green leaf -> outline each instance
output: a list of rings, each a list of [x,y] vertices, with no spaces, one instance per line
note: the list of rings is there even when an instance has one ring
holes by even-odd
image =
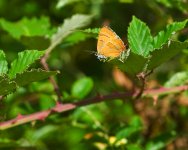
[[[175,74],[165,83],[165,87],[173,87],[183,85],[187,83],[188,83],[188,71],[182,71],[184,72],[179,72]]]
[[[65,45],[65,44],[70,46],[71,45],[77,44],[78,43],[84,41],[89,38],[97,38],[98,34],[100,29],[98,28],[87,28],[89,29],[81,30],[76,30],[76,32],[74,32],[65,38],[63,42],[63,45]]]
[[[167,7],[179,9],[181,12],[186,14],[188,12],[187,7],[188,9],[188,3],[187,5],[186,1],[180,0],[158,0],[156,1],[166,6]]]
[[[143,128],[143,126],[141,120],[139,116],[133,116],[133,118],[131,118],[130,122],[128,127],[126,127],[118,132],[117,132],[116,136],[118,140],[129,137],[130,136],[133,134],[138,132],[142,130]]]
[[[30,19],[24,18],[21,20],[17,22],[10,22],[3,19],[0,19],[0,24],[2,28],[6,31],[13,37],[17,39],[20,39],[21,36],[51,36],[54,31],[54,29],[50,29],[50,25],[49,18],[45,17],[41,17],[40,19],[34,18]]]
[[[37,92],[35,91],[42,93],[52,93],[54,90],[54,88],[52,84],[50,83],[52,82],[47,82],[49,81],[45,82],[35,82],[31,84],[30,83],[29,90],[29,91],[33,92]]]
[[[11,92],[17,88],[17,86],[15,82],[14,81],[10,81],[8,77],[6,76],[0,76],[0,95],[7,95],[11,93]]]
[[[156,137],[152,140],[147,143],[146,146],[146,150],[159,150],[163,148],[175,139],[176,135],[175,131],[171,131],[169,132],[163,133]]]
[[[79,108],[76,110],[75,110],[73,115],[72,116],[75,121],[77,121],[78,119],[79,122],[86,123],[91,126],[96,127],[94,128],[101,126],[97,123],[95,122],[101,122],[103,120],[103,116],[101,116],[101,113],[99,109],[98,110],[96,106],[88,106],[87,108],[85,107]],[[90,116],[92,115],[93,117]],[[94,118],[96,119],[93,119]]]
[[[81,31],[88,33],[97,34],[98,36],[100,29],[101,28],[89,28]]]
[[[130,144],[126,146],[127,148],[127,150],[143,150],[140,145],[134,144]]]
[[[91,37],[89,34],[82,32],[75,32],[73,33],[66,38],[64,39],[63,43],[64,44],[62,45],[67,44],[70,45],[68,46],[73,45],[86,40],[87,39]]]
[[[20,39],[23,44],[29,49],[31,49],[44,50],[48,48],[50,44],[50,39],[46,37],[40,36],[34,36],[30,37],[26,36],[22,36],[21,39]]]
[[[185,26],[188,20],[186,20],[182,22],[175,22],[167,26],[165,30],[161,31],[154,37],[153,42],[153,47],[156,49],[162,48],[160,47],[167,42],[171,36],[173,34],[179,30],[183,29]]]
[[[7,73],[8,69],[8,63],[7,63],[5,55],[3,51],[1,49],[0,51],[0,75],[5,74]]]
[[[91,22],[91,18],[93,18],[89,15],[75,14],[77,15],[75,15],[68,19],[65,19],[65,20],[62,26],[60,27],[59,28],[57,32],[53,35],[51,41],[52,45],[56,46],[57,45],[60,43],[61,43],[62,40],[73,32],[74,32],[74,30],[81,28],[87,25]]]
[[[38,128],[31,134],[33,135],[29,136],[30,140],[34,143],[40,141],[40,139],[44,139],[44,138],[49,136],[49,135],[54,133],[54,131],[58,130],[58,126],[52,125],[47,125],[40,128]]]
[[[142,128],[140,127],[128,126],[130,127],[127,127],[123,129],[118,132],[117,132],[116,136],[117,140],[120,140],[124,138],[128,138],[129,137],[135,133],[139,132]]]
[[[171,2],[173,1],[169,0],[157,0],[157,2],[161,3],[167,7],[173,7],[172,3]]]
[[[47,94],[40,94],[39,97],[40,97],[39,101],[40,107],[41,110],[45,110],[51,108],[56,105],[56,101],[54,99],[53,95]]]
[[[120,61],[117,65],[121,70],[131,75],[136,75],[144,70],[144,67],[147,61],[147,59],[141,56],[131,52],[130,53],[128,57],[123,64],[122,61],[120,64]]]
[[[133,0],[119,0],[120,3],[133,3],[135,1]]]
[[[17,73],[22,73],[24,71],[32,64],[44,54],[44,51],[30,50],[25,50],[25,51],[18,53],[18,58],[14,60],[11,64],[11,67],[9,71],[9,76],[11,79],[15,77]]]
[[[18,88],[18,87],[23,86],[32,82],[33,82],[48,78],[49,76],[57,74],[57,71],[47,71],[39,69],[34,69],[30,71],[26,71],[20,74],[17,74],[16,78],[15,78],[12,80],[11,80],[6,76],[0,76],[0,95],[5,95],[9,94]]]
[[[182,50],[188,47],[188,41],[183,42],[175,41],[170,41],[170,43],[168,43],[164,44],[162,48],[158,49],[157,49],[151,53],[151,58],[148,64],[148,65],[147,69],[151,70],[157,67],[161,64],[165,62],[174,56]]]
[[[146,57],[149,55],[150,51],[152,51],[153,50],[152,41],[153,40],[151,34],[150,35],[150,30],[146,24],[135,17],[133,15],[133,18],[129,26],[128,31],[128,40],[131,51],[135,53],[136,54]]]
[[[77,98],[81,99],[88,95],[92,89],[93,87],[93,81],[92,79],[88,77],[83,77],[85,78],[82,78],[76,81],[73,85],[71,91],[72,95]]]
[[[142,127],[142,125],[143,125],[140,117],[135,115],[135,116],[132,117],[130,122],[129,125],[131,126],[138,127]]]
[[[8,146],[9,148],[11,144],[11,147],[19,147],[19,145],[18,141],[14,140],[13,140],[9,138],[2,137],[1,139],[0,137],[0,148],[3,149],[1,148],[6,149]]]
[[[18,74],[17,74],[16,78],[13,79],[14,83],[15,81],[18,86],[23,86],[32,82],[35,82],[40,80],[45,79],[49,77],[58,73],[57,71],[49,71],[38,69],[31,69],[33,70],[22,72],[24,73]]]
[[[67,5],[74,3],[75,2],[82,1],[84,0],[59,0],[56,6],[57,9],[61,8]]]

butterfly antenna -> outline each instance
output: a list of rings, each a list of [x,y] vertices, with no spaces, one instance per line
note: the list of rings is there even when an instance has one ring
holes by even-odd
[[[96,51],[88,50],[83,50],[83,51],[88,53],[91,54],[95,54],[96,56],[97,52]]]

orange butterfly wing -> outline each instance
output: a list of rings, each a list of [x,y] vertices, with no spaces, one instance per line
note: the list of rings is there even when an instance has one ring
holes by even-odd
[[[100,31],[99,34],[97,46],[98,55],[106,57],[110,57],[112,58],[119,57],[120,55],[126,48],[123,42],[119,37],[111,28],[107,27],[103,27]]]

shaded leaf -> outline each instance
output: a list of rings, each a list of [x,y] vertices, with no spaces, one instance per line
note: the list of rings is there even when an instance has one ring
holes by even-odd
[[[61,44],[61,41],[75,30],[83,27],[89,24],[91,20],[91,16],[89,15],[88,15],[77,14],[68,19],[65,19],[65,20],[62,26],[58,28],[58,30],[52,37],[51,41],[52,45],[56,45],[55,46],[59,44],[60,42]]]
[[[146,57],[150,54],[148,53],[153,50],[152,41],[153,40],[151,34],[150,35],[150,30],[146,24],[135,17],[133,15],[133,18],[129,26],[128,31],[128,40],[131,51],[135,53],[136,54]]]
[[[79,108],[75,110],[73,116],[72,116],[75,121],[83,122],[86,123],[91,126],[98,128],[100,128],[100,125],[97,123],[100,122],[103,120],[103,116],[101,116],[101,113],[99,109],[98,110],[96,106],[88,106],[87,108],[85,107]]]
[[[16,82],[18,86],[23,86],[32,82],[35,82],[40,80],[45,79],[49,77],[58,73],[57,71],[49,71],[38,69],[31,69],[33,70],[22,72],[24,73],[18,74],[15,76],[17,77],[12,80]]]
[[[161,134],[153,139],[154,140],[149,141],[146,145],[146,150],[158,150],[163,148],[175,139],[176,135],[175,131],[170,131],[172,132],[168,132]]]
[[[185,26],[188,20],[186,20],[182,22],[175,22],[167,26],[165,30],[161,31],[155,36],[153,40],[154,40],[153,43],[153,47],[156,49],[162,48],[160,47],[167,42],[171,36],[173,34],[177,31],[183,29]]]
[[[88,95],[92,89],[93,87],[93,81],[92,79],[88,77],[83,77],[85,78],[82,78],[76,81],[73,85],[71,89],[71,92],[74,97],[81,99]]]
[[[164,44],[162,48],[158,49],[157,49],[151,53],[151,58],[148,64],[148,69],[151,70],[157,67],[161,64],[165,62],[171,58],[184,49],[188,47],[188,41],[183,42],[175,41],[170,41],[170,43],[168,43]]]
[[[0,19],[0,24],[2,28],[6,31],[13,37],[17,39],[20,39],[21,36],[51,36],[54,31],[54,30],[50,29],[50,25],[49,18],[45,17],[41,17],[40,19],[34,18],[30,19],[26,18],[24,18],[17,22],[10,22],[3,19]]]
[[[57,126],[51,125],[47,125],[45,126],[40,128],[33,132],[35,133],[31,134],[33,135],[29,137],[32,142],[36,142],[40,139],[42,139],[49,136],[49,134],[54,134],[52,133],[58,129],[58,127]]]
[[[131,52],[130,53],[128,57],[123,64],[122,61],[120,64],[120,62],[117,64],[120,69],[125,72],[131,75],[136,75],[144,70],[144,67],[147,61],[147,59],[141,56]]]
[[[32,49],[43,50],[47,49],[50,44],[50,39],[46,37],[42,36],[34,36],[30,37],[26,36],[22,36],[21,38],[21,42],[25,45],[26,45],[28,49]]]
[[[139,127],[130,126],[128,127],[127,127],[123,129],[118,132],[117,131],[116,138],[119,140],[125,138],[127,138],[133,134],[141,130],[143,128]]]
[[[10,147],[10,145],[13,147],[19,147],[19,143],[18,142],[13,140],[9,138],[0,138],[0,148],[7,149],[5,148]]]
[[[167,0],[156,0],[160,3],[161,3],[167,7],[172,7],[172,5],[171,1]]]
[[[30,84],[29,89],[31,92],[35,92],[38,91],[36,92],[47,93],[52,93],[54,90],[54,88],[52,84],[50,83],[52,82],[35,82],[31,84]]]
[[[70,46],[71,45],[73,45],[83,41],[91,37],[89,34],[82,32],[75,32],[73,33],[66,38],[64,39],[63,44],[64,46],[66,44]]]
[[[11,63],[11,67],[9,71],[9,76],[10,78],[14,78],[15,77],[17,73],[22,73],[24,71],[32,64],[44,54],[44,51],[30,50],[25,50],[25,51],[18,53],[18,58],[16,59]]]
[[[0,75],[5,74],[7,73],[8,69],[8,63],[7,63],[5,55],[3,51],[1,49],[0,51]]]
[[[118,140],[129,137],[129,136],[133,135],[133,134],[138,132],[142,130],[143,128],[143,126],[141,120],[139,116],[134,116],[131,120],[129,124],[130,125],[126,127],[118,132],[117,132],[116,136]]]
[[[127,150],[144,150],[141,148],[142,147],[136,144],[131,144],[127,145]]]
[[[11,93],[11,92],[17,88],[17,86],[15,82],[14,81],[10,81],[7,76],[0,76],[0,95],[7,95]]]
[[[139,116],[135,116],[133,117],[132,117],[130,122],[129,125],[131,126],[138,127],[142,127],[142,125],[143,125],[140,117]]]
[[[100,28],[87,28],[89,29],[82,30],[78,30],[75,32],[74,32],[64,39],[63,43],[67,44],[68,45],[73,45],[78,43],[84,41],[89,38],[97,38]]]
[[[51,108],[56,105],[56,101],[54,99],[53,95],[47,94],[40,94],[39,105],[40,103],[40,108],[41,110],[45,110]],[[52,91],[51,93],[53,93]]]
[[[177,8],[178,9],[184,13],[186,14],[188,10],[187,9],[188,6],[187,1],[179,0],[157,0],[157,2],[161,3],[167,7],[173,8]]]
[[[179,72],[175,74],[165,83],[165,87],[173,87],[183,85],[187,83],[188,83],[188,71],[182,71],[184,72]]]
[[[15,90],[20,86],[23,86],[32,82],[33,82],[48,78],[49,76],[57,74],[57,71],[47,71],[39,69],[34,69],[30,71],[26,71],[20,74],[17,74],[16,78],[15,78],[12,80],[11,80],[6,76],[0,76],[0,95],[5,95],[9,94]]]

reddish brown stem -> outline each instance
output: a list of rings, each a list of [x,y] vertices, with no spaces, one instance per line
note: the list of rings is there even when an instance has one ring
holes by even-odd
[[[141,85],[140,90],[138,93],[135,97],[135,99],[139,99],[142,95],[143,94],[146,82],[146,78],[154,71],[152,70],[146,73],[143,72],[137,75],[138,79],[141,81]]]
[[[49,79],[52,84],[54,88],[54,90],[58,97],[58,101],[61,102],[62,102],[62,94],[61,93],[58,85],[53,77],[49,77]],[[44,58],[41,58],[41,64],[43,65],[44,69],[49,71],[49,68],[47,63],[46,62],[46,57],[42,57]]]
[[[0,123],[0,130],[4,130],[12,127],[30,122],[38,120],[43,120],[53,113],[60,113],[74,109],[81,106],[84,106],[101,102],[108,100],[116,100],[120,98],[123,99],[129,99],[133,97],[134,97],[135,94],[127,93],[111,93],[113,94],[105,95],[98,95],[92,98],[89,98],[78,102],[63,104],[57,103],[57,105],[50,109],[42,111],[27,115],[19,115],[14,119]],[[171,93],[170,94],[186,90],[188,90],[188,85],[184,85],[186,86],[182,86],[170,88],[164,88],[148,90],[144,91],[142,96],[152,97],[157,95],[159,95],[157,96]]]
[[[111,94],[102,96],[98,96],[91,98],[86,99],[82,101],[71,103],[63,104],[57,103],[53,108],[46,110],[42,111],[27,115],[19,115],[14,119],[0,123],[0,130],[4,130],[8,128],[9,128],[22,124],[30,122],[37,120],[43,120],[48,117],[51,113],[60,113],[74,109],[78,107],[79,106],[83,106],[87,105],[101,102],[107,100],[112,100],[118,98],[122,98],[131,97],[131,95],[127,93],[115,93]]]
[[[46,61],[47,61],[48,58],[53,49],[57,46],[58,43],[56,41],[56,44],[52,44],[45,50],[45,54],[44,55],[41,59],[41,63],[45,70],[49,71],[50,70]],[[52,84],[54,88],[55,93],[56,93],[58,98],[58,102],[62,102],[62,94],[61,93],[58,85],[54,78],[55,77],[49,77],[49,79]]]

